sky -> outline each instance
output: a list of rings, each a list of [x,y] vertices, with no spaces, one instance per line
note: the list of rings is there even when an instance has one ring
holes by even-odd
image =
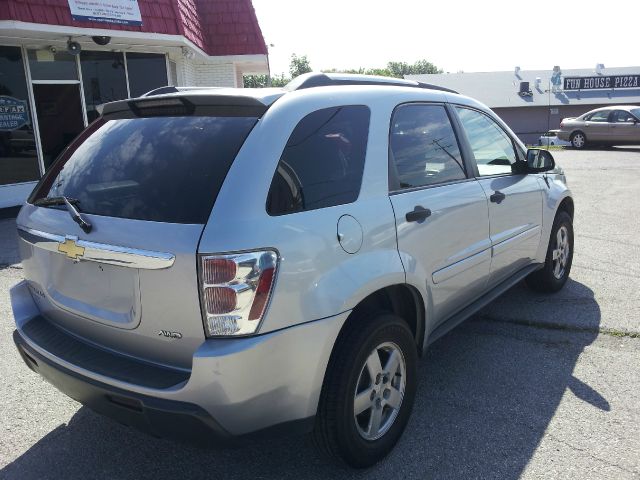
[[[508,71],[519,65],[523,69],[552,69],[555,64],[563,68],[590,68],[601,62],[606,67],[640,66],[640,0],[572,0],[540,1],[494,0],[442,0],[438,1],[418,0],[252,0],[266,42],[269,48],[271,74],[288,73],[291,54],[307,55],[314,70],[334,68],[384,67],[388,61],[405,61],[411,63],[425,58],[446,72]]]

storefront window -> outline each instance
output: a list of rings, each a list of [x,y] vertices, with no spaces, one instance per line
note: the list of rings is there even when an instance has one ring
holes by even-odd
[[[54,53],[48,49],[40,50],[29,50],[28,55],[32,80],[78,80],[75,56],[66,52],[58,51]]]
[[[29,106],[27,85],[21,51],[19,47],[0,46],[0,185],[4,185],[37,180],[40,175],[32,120],[33,116]]]
[[[130,92],[131,97],[138,97],[156,88],[168,85],[166,60],[164,55],[160,54],[138,53],[126,53]]]
[[[123,53],[115,52],[82,51],[80,58],[85,99],[88,122],[90,123],[99,116],[96,107],[104,103],[127,98],[127,91],[124,58]]]

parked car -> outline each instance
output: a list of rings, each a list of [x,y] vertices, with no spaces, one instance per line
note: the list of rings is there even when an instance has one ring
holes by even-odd
[[[571,142],[562,140],[558,137],[558,130],[550,130],[539,137],[538,145],[543,146],[571,146]]]
[[[566,118],[562,120],[558,134],[558,138],[570,142],[574,148],[581,149],[588,145],[617,145],[640,144],[640,106],[616,106],[594,109],[576,118]]]
[[[392,450],[408,422],[417,388],[417,362],[431,343],[523,279],[534,289],[553,293],[563,287],[571,269],[573,246],[573,201],[563,173],[547,150],[528,150],[491,110],[471,98],[411,81],[377,77],[313,74],[299,77],[283,89],[191,89],[105,104],[102,114],[51,167],[20,211],[17,222],[25,280],[10,290],[16,325],[14,340],[26,364],[65,393],[94,410],[158,436],[228,440],[240,437],[312,431],[318,447],[356,467],[370,466]]]

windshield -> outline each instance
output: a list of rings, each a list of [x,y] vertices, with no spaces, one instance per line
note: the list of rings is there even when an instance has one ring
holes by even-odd
[[[640,108],[634,108],[629,111],[638,119],[640,119]]]
[[[160,222],[201,224],[206,222],[223,181],[240,147],[257,121],[256,117],[226,117],[186,116],[182,117],[158,117],[109,120],[99,120],[89,127],[49,171],[30,199],[30,203],[40,198],[63,196],[77,200],[78,207],[83,213]]]

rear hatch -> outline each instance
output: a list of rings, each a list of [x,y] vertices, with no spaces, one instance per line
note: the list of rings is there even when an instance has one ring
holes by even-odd
[[[36,188],[17,219],[25,277],[42,315],[50,322],[71,334],[108,349],[138,358],[174,367],[190,368],[193,353],[204,339],[199,297],[196,255],[200,237],[226,175],[240,147],[266,108],[256,100],[247,97],[175,96],[116,102],[105,107],[104,115],[83,132],[55,163]],[[84,229],[72,218],[70,206],[58,199],[66,198],[91,227]]]

